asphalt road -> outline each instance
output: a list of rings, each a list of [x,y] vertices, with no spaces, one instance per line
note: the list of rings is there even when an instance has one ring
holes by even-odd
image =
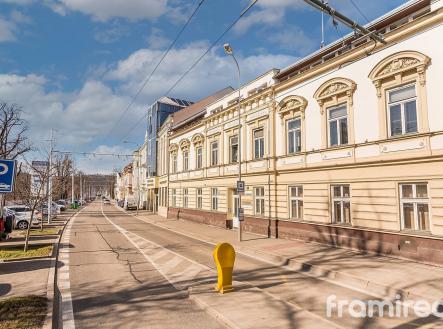
[[[75,219],[71,227],[69,246],[69,287],[72,300],[73,316],[76,328],[219,328],[224,326],[188,298],[187,288],[214,281],[216,276],[212,255],[213,246],[153,225],[133,217],[110,205],[103,205],[99,202],[95,202],[83,210]],[[374,296],[300,273],[237,254],[234,275],[235,280],[249,283],[291,304],[326,319],[326,298],[330,295],[337,295],[337,300],[344,299],[375,300]],[[387,317],[355,318],[345,312],[341,318],[334,314],[329,320],[342,327],[349,328],[416,328],[427,322],[435,323],[435,319],[391,318]],[[69,314],[63,314],[64,318],[69,319]],[[268,327],[265,323],[258,327]]]

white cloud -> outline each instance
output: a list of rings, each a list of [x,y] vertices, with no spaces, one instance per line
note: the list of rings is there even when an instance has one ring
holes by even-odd
[[[16,41],[15,31],[16,33],[16,24],[13,22],[0,17],[0,42]]]
[[[60,12],[60,4],[67,10],[78,11],[84,14],[92,16],[94,20],[103,21],[118,17],[134,20],[143,19],[154,19],[165,13],[167,9],[167,0],[127,0],[123,1],[109,0],[56,0],[52,1],[52,5],[59,5],[58,9]]]
[[[205,96],[217,90],[236,83],[236,70],[231,58],[227,57],[220,51],[213,49],[186,77],[171,93],[171,96],[194,100]],[[189,44],[185,47],[172,50],[158,69],[145,88],[141,96],[144,101],[151,101],[164,94],[173,84],[194,62],[206,49],[207,42]],[[123,93],[134,95],[146,77],[152,71],[163,51],[148,49],[141,49],[118,63],[115,68],[106,75],[107,79],[120,82],[120,87]],[[245,57],[238,53],[238,58],[242,74],[242,81],[246,82],[273,68],[281,68],[296,61],[296,57],[285,55],[279,55],[263,54]]]
[[[36,0],[0,0],[0,3],[3,3],[17,5],[27,5],[32,3]]]
[[[131,33],[130,32],[128,28],[120,24],[116,23],[114,23],[111,27],[105,30],[96,31],[94,34],[94,39],[101,43],[108,44],[113,43],[121,39],[122,37],[127,36]]]
[[[95,148],[89,151],[89,153],[95,153],[98,155],[77,155],[76,165],[83,171],[87,173],[108,173],[108,174],[116,169],[119,171],[128,163],[132,161],[131,157],[125,156],[126,155],[132,155],[132,149],[122,147],[117,145],[113,146],[104,145],[100,145]],[[109,154],[120,155],[122,156],[102,155],[99,154]]]
[[[294,51],[298,54],[305,54],[314,50],[319,44],[315,42],[315,40],[307,36],[301,28],[294,26],[287,26],[284,30],[278,33],[274,34],[268,34],[267,38],[269,42],[278,45],[279,48]]]
[[[156,28],[152,28],[151,32],[147,39],[150,48],[153,49],[161,49],[166,47],[171,44],[171,40],[163,35],[162,31],[160,29]]]

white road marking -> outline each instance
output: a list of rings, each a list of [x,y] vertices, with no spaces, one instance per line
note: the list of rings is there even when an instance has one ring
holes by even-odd
[[[178,290],[182,290],[188,288],[189,284],[185,284],[191,282],[199,273],[210,271],[213,275],[213,270],[209,267],[206,266],[166,248],[158,244],[136,234],[128,231],[113,222],[104,212],[102,203],[101,209],[102,214],[121,234],[125,236],[128,241],[143,255],[148,262],[152,264],[157,271],[172,285]],[[182,267],[183,267],[180,272],[171,273],[170,271]]]
[[[63,236],[61,240],[59,252],[59,261],[62,261],[64,265],[58,270],[57,281],[57,285],[59,289],[61,298],[62,328],[65,329],[75,329],[75,323],[73,309],[71,292],[70,288],[69,263],[70,243],[71,229],[76,217],[79,215],[82,210],[79,210],[70,220],[68,224],[63,233]]]

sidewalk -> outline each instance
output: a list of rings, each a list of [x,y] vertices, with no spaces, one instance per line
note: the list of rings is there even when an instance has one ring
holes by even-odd
[[[239,243],[237,231],[214,227],[182,220],[166,219],[160,216],[141,211],[137,218],[162,227],[212,244],[216,244],[223,241],[232,244],[237,252],[278,265],[286,266],[291,269],[303,272],[310,275],[332,281],[339,284],[363,291],[381,298],[393,298],[398,293],[405,299],[425,299],[433,302],[443,298],[443,268],[391,257],[363,253],[325,245],[292,240],[274,239],[250,233],[243,233],[243,241]]]

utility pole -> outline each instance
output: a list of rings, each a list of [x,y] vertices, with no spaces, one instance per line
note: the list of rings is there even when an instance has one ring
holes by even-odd
[[[74,170],[73,168],[72,175],[72,182],[71,197],[71,202],[74,207],[74,198],[75,200],[74,191],[74,187],[75,183],[74,179],[75,181],[74,174]]]
[[[79,182],[80,194],[79,192],[80,196],[79,201],[82,202],[83,198],[83,188],[82,184],[83,186],[82,181],[82,174],[81,172],[79,173],[80,177],[80,184]]]
[[[52,163],[53,143],[53,129],[51,128],[50,148],[48,166],[48,183],[47,181],[48,198],[47,202],[48,216],[47,223],[51,225],[52,207]]]

